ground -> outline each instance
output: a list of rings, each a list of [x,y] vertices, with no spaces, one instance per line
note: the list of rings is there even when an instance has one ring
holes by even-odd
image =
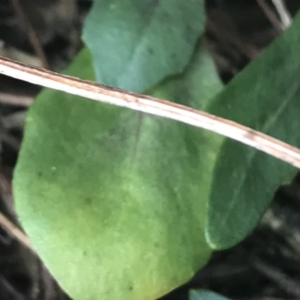
[[[187,299],[189,288],[206,288],[220,293],[232,299],[252,300],[257,299],[300,299],[300,229],[299,225],[300,215],[300,175],[290,184],[278,188],[271,206],[256,229],[248,238],[238,245],[225,251],[216,251],[204,269],[200,270],[190,282],[162,298],[166,300]],[[80,41],[80,32],[83,20],[93,0],[2,0],[0,4],[0,54],[23,62],[45,67],[59,71],[71,60],[82,45]],[[275,22],[271,20],[262,4],[268,4],[271,11],[277,16],[276,10],[270,5],[272,1],[238,0],[207,0],[207,23],[206,36],[207,46],[213,57],[220,75],[224,83],[228,82],[275,38],[284,30]],[[39,90],[38,87],[0,75],[0,211],[19,227],[13,207],[13,199],[11,191],[11,180],[22,138],[25,112]],[[0,225],[0,299],[48,300],[61,299],[69,299],[60,289],[34,253],[24,247]],[[294,16],[300,5],[298,0],[286,0],[289,13]]]

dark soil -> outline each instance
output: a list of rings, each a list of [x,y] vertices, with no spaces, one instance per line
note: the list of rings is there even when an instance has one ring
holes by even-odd
[[[165,300],[188,299],[188,291],[192,288],[203,288],[213,290],[232,299],[266,300],[285,299],[300,299],[300,175],[289,185],[278,187],[272,204],[253,233],[240,244],[228,250],[215,252],[205,268],[201,269],[190,282],[161,298]],[[91,0],[3,0],[0,3],[0,55],[5,55],[26,63],[32,63],[55,70],[60,70],[68,64],[81,47],[80,34],[83,20],[93,1]],[[282,32],[270,21],[255,0],[207,0],[207,28],[206,35],[207,45],[216,63],[217,68],[224,83],[228,82]],[[0,211],[19,227],[13,207],[11,188],[11,180],[22,138],[25,110],[41,88],[0,75]],[[0,299],[17,300],[38,300],[70,299],[60,289],[35,254],[25,248],[0,225]],[[286,0],[286,4],[293,17],[300,6],[299,0]],[[275,13],[270,1],[265,1]]]

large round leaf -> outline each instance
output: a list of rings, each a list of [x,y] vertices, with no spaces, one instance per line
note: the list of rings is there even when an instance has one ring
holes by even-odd
[[[204,223],[214,156],[208,150],[218,143],[219,137],[215,135],[207,139],[195,128],[176,122],[84,99],[52,90],[44,90],[30,109],[27,118],[25,136],[14,178],[14,193],[19,216],[34,245],[50,270],[70,295],[77,300],[108,299],[154,299],[188,280],[206,261],[210,252],[204,237]],[[190,67],[184,75],[169,80],[151,92],[174,99],[178,98],[199,107],[206,105],[201,99],[213,94],[221,87],[209,58],[199,50]],[[85,49],[72,64],[66,73],[93,80],[90,55]],[[202,82],[203,74],[208,76]]]

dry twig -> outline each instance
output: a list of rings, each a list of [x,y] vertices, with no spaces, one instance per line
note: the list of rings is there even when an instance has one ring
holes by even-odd
[[[255,268],[258,270],[268,278],[274,281],[279,286],[292,296],[296,298],[293,299],[299,299],[300,295],[300,283],[299,281],[284,273],[279,269],[276,267],[267,263],[267,262],[257,258],[253,260]]]
[[[18,128],[23,128],[25,121],[26,112],[25,110],[23,111],[18,111],[14,113],[2,117],[2,122],[3,126],[6,130]]]
[[[5,93],[1,93],[0,91],[0,103],[8,104],[11,105],[28,107],[33,101],[33,97],[22,95],[16,95]]]
[[[20,3],[19,0],[11,0],[12,5],[16,13],[23,23],[27,30],[28,37],[33,48],[37,56],[39,57],[43,64],[44,68],[50,69],[49,68],[49,64],[48,62],[42,46],[34,28],[32,26],[30,21],[24,11],[23,8]]]
[[[5,215],[0,212],[0,226],[2,226],[19,241],[25,246],[33,251],[34,251],[28,238],[21,230],[8,219]]]
[[[284,0],[272,0],[273,3],[280,17],[282,24],[283,28],[285,29],[291,25],[292,19],[289,12],[288,11],[285,5]]]
[[[30,66],[15,62],[2,56],[0,59],[0,73],[15,78],[35,84],[102,102],[111,104],[171,119],[197,127],[203,128],[238,141],[284,161],[300,169],[300,149],[299,149],[281,141],[237,123],[205,112],[157,98],[130,92],[119,89],[109,87],[89,81],[79,79],[74,77],[63,75],[47,70]]]
[[[266,16],[274,27],[275,28],[281,33],[283,30],[284,32],[285,27],[281,22],[281,21],[276,14],[265,0],[257,0],[258,5],[259,5],[264,12]]]

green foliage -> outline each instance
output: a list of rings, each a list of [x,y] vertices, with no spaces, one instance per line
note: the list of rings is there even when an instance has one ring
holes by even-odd
[[[137,92],[142,92],[158,83],[169,75],[180,73],[187,64],[191,57],[197,40],[203,31],[204,27],[204,10],[202,0],[166,0],[162,1],[152,0],[115,0],[111,1],[103,0],[95,0],[92,10],[86,20],[83,37],[92,54],[97,81],[111,86],[115,86]]]
[[[14,178],[14,191],[17,209],[21,220],[30,238],[47,266],[70,295],[75,299],[154,299],[188,280],[206,261],[210,253],[204,237],[204,224],[209,186],[208,181],[214,165],[208,149],[214,148],[216,135],[210,141],[195,128],[179,123],[113,106],[90,101],[52,90],[44,90],[29,110],[24,140]],[[222,87],[208,55],[200,48],[184,75],[169,79],[151,92],[156,95],[160,94],[174,100],[178,99],[200,108],[207,104],[198,96],[209,97]],[[85,49],[71,65],[66,73],[88,79],[94,79],[89,54]],[[210,73],[210,80],[204,79],[203,73]]]
[[[189,300],[228,300],[230,299],[226,298],[225,297],[213,292],[205,290],[191,290],[189,294]]]
[[[14,196],[21,221],[42,258],[60,283],[74,299],[154,299],[189,279],[206,261],[212,248],[227,248],[242,240],[254,227],[269,203],[276,188],[295,173],[295,168],[248,147],[212,133],[179,123],[121,108],[86,100],[56,91],[46,89],[38,97],[28,112],[25,136],[14,177]],[[199,43],[191,57],[198,36],[203,29],[203,8],[200,1],[151,1],[123,0],[105,1],[97,0],[86,24],[84,38],[91,52],[85,48],[67,70],[67,74],[91,80],[95,78],[92,64],[94,63],[97,80],[103,83],[136,91],[146,91],[150,94],[210,112],[267,133],[294,145],[300,146],[299,121],[300,101],[298,52],[300,17],[296,19],[292,27],[256,60],[223,89],[209,57]],[[191,292],[191,299],[199,299],[205,294],[198,292]]]
[[[300,129],[299,115],[300,107],[300,87],[299,82],[300,66],[298,62],[300,39],[300,16],[298,15],[291,27],[242,72],[218,95],[209,111],[215,114],[238,122],[268,134],[293,145],[300,147],[300,137],[298,133]],[[270,156],[234,141],[225,139],[220,151],[215,168],[209,203],[207,226],[207,237],[211,246],[218,249],[227,248],[234,245],[243,239],[256,225],[270,202],[275,191],[283,182],[291,179],[296,172],[295,168]]]

